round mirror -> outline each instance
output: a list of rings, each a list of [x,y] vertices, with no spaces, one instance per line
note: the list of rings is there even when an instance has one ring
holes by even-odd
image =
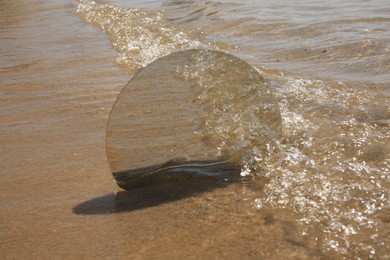
[[[128,82],[115,103],[108,122],[106,137],[107,157],[115,180],[121,188],[128,189],[163,181],[185,181],[214,180],[230,182],[239,180],[242,159],[255,151],[257,156],[269,151],[280,135],[281,125],[279,109],[265,80],[255,69],[245,62],[229,54],[216,51],[195,49],[177,52],[156,60],[140,71]]]

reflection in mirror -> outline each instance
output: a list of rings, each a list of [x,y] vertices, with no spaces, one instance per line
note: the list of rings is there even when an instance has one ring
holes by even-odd
[[[188,180],[197,181],[208,179],[230,182],[239,180],[243,160],[253,163],[244,167],[261,168],[261,163],[278,151],[278,140],[281,135],[281,124],[280,113],[268,83],[255,69],[245,62],[231,55],[222,52],[206,50],[188,50],[171,54],[155,61],[143,69],[130,80],[123,90],[115,103],[110,116],[107,128],[106,141],[107,156],[114,178],[119,186],[125,189],[131,189],[156,182]]]

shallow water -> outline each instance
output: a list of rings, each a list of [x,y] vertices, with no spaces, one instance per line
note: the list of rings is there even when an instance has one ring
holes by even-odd
[[[389,233],[390,112],[389,108],[390,56],[390,5],[384,1],[305,1],[275,1],[271,2],[249,1],[153,1],[94,3],[90,1],[0,1],[0,31],[1,125],[0,130],[1,154],[1,258],[96,257],[119,258],[239,258],[367,258],[390,259]],[[243,179],[239,182],[223,187],[180,185],[173,187],[165,184],[123,193],[113,182],[106,158],[105,139],[106,123],[115,100],[126,83],[136,72],[163,55],[191,48],[207,48],[228,52],[248,62],[264,77],[280,110],[282,123],[282,134],[272,145],[277,152],[266,156],[261,152],[264,147],[263,139],[257,138],[261,132],[253,120],[259,107],[256,91],[248,99],[237,99],[212,114],[208,119],[206,131],[217,139],[216,148],[230,154],[238,155]],[[223,85],[205,80],[214,64],[200,61],[196,66],[178,71],[181,77],[190,77],[201,90],[199,97],[203,102],[218,103],[223,92],[206,89],[223,89]],[[220,63],[218,69],[224,70],[227,65]]]

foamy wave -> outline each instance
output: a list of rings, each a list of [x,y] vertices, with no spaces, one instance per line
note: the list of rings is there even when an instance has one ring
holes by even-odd
[[[385,147],[374,144],[383,142],[390,137],[385,127],[376,124],[377,120],[386,117],[386,112],[372,114],[364,108],[369,107],[369,103],[384,97],[378,97],[361,90],[347,88],[343,83],[333,84],[319,80],[312,80],[289,76],[283,76],[275,78],[282,87],[277,88],[283,124],[283,142],[279,161],[268,167],[267,177],[271,178],[265,189],[267,195],[260,203],[291,209],[303,216],[300,220],[305,234],[312,234],[320,229],[323,234],[323,250],[331,250],[343,254],[350,254],[351,250],[365,254],[371,257],[375,257],[375,248],[364,246],[368,244],[375,244],[376,239],[384,235],[379,229],[381,223],[377,221],[376,214],[389,210],[389,166],[385,157],[388,152]],[[371,233],[371,238],[358,239],[360,232]],[[361,242],[351,243],[351,238]],[[372,158],[371,151],[378,156]],[[259,198],[255,199],[259,204]]]
[[[204,132],[217,137],[216,144],[220,150],[234,157],[238,157],[242,167],[241,176],[258,175],[267,177],[269,181],[265,186],[265,196],[261,198],[254,198],[254,204],[258,209],[268,204],[274,208],[286,208],[297,213],[303,231],[302,236],[313,235],[321,229],[322,250],[327,251],[331,250],[341,254],[348,254],[352,251],[375,257],[375,249],[366,247],[367,244],[375,244],[377,237],[383,237],[378,228],[381,224],[376,219],[375,214],[386,211],[389,207],[388,180],[389,168],[386,160],[374,158],[367,160],[370,156],[370,149],[381,158],[387,153],[385,148],[370,148],[376,141],[389,139],[389,133],[375,123],[383,117],[377,114],[374,118],[365,115],[369,112],[360,110],[378,98],[367,93],[363,90],[351,89],[340,83],[332,84],[319,80],[304,79],[299,77],[283,76],[275,78],[278,83],[272,84],[260,77],[250,76],[243,73],[254,68],[242,67],[231,60],[207,54],[195,57],[194,65],[178,68],[178,74],[190,80],[195,80],[199,90],[199,101],[205,103],[211,112],[206,115]],[[359,239],[361,232],[373,234],[370,238]],[[272,123],[281,121],[284,133],[278,133],[280,126]],[[223,75],[223,81],[215,81],[213,75]],[[257,80],[248,83],[244,81],[251,77]],[[277,107],[275,102],[279,103],[281,118]],[[351,244],[351,240],[359,241]]]
[[[156,12],[149,12],[138,9],[123,8],[107,4],[98,4],[93,1],[85,0],[81,0],[76,12],[87,22],[97,26],[108,33],[111,39],[113,47],[119,52],[117,62],[129,69],[138,69],[144,67],[156,59],[176,51],[198,47],[200,43],[190,38],[187,33],[164,22],[162,13]]]

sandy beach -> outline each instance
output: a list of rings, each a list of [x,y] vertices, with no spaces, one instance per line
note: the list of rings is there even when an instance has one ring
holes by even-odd
[[[105,138],[107,121],[116,98],[138,69],[117,61],[118,53],[112,46],[112,37],[96,26],[86,23],[76,12],[79,2],[65,1],[0,1],[0,145],[0,259],[249,259],[336,259],[340,257],[389,258],[389,235],[388,179],[388,112],[383,105],[388,101],[388,84],[384,66],[377,70],[378,82],[364,82],[356,85],[356,90],[366,86],[379,105],[367,108],[377,114],[359,112],[354,130],[366,123],[379,133],[367,146],[351,146],[348,151],[362,147],[362,153],[355,160],[366,160],[365,168],[356,175],[360,178],[372,166],[372,175],[378,185],[372,184],[372,192],[355,190],[356,197],[367,196],[373,207],[377,206],[378,210],[364,216],[377,221],[374,229],[363,225],[356,236],[347,236],[352,249],[332,250],[327,235],[321,233],[333,219],[343,221],[346,215],[337,215],[332,219],[324,213],[319,214],[319,221],[305,229],[296,221],[309,216],[305,210],[296,210],[286,202],[283,207],[276,207],[265,199],[272,202],[273,197],[269,195],[269,183],[282,179],[260,176],[249,182],[241,182],[218,189],[209,188],[204,189],[185,184],[173,188],[167,184],[124,192],[114,183],[106,155]],[[291,136],[284,138],[304,151],[304,138],[313,134],[312,140],[329,140],[313,131],[332,132],[333,126],[325,119],[304,133],[290,126]],[[364,106],[372,101],[355,102],[346,86],[338,83],[338,78],[330,86],[342,90],[349,102],[341,111],[359,105]],[[333,103],[309,110],[313,117],[331,118],[338,113],[330,109]],[[364,202],[339,200],[340,206],[366,210]],[[276,79],[284,74],[271,68],[264,68],[262,74]],[[310,90],[318,88],[324,93],[329,89],[313,81],[312,85],[303,86]],[[271,52],[274,58],[267,59],[268,65],[280,63],[275,52]],[[243,46],[240,55],[244,58],[253,48]],[[227,34],[238,35],[243,32],[219,29]],[[313,141],[316,147],[331,147],[322,143]],[[356,227],[352,219],[343,226]],[[286,94],[293,93],[307,81],[302,80],[302,84]],[[319,55],[328,55],[327,51],[316,50]],[[296,105],[297,110],[289,113],[294,116],[302,106]],[[325,151],[313,160],[326,157]],[[248,62],[256,63],[257,59],[249,57]],[[349,174],[355,168],[351,167],[344,170]],[[172,20],[180,29],[180,20]],[[356,155],[349,155],[342,159],[346,161]],[[288,196],[298,196],[295,189]],[[246,33],[253,32],[253,27],[248,27]],[[198,38],[194,32],[188,39]],[[326,179],[330,183],[343,181]],[[291,64],[283,65],[277,66],[295,67]],[[333,201],[319,205],[331,205]],[[332,66],[331,61],[323,66]],[[325,209],[332,212],[333,206]],[[235,48],[226,47],[227,52]],[[307,121],[298,122],[302,126]],[[224,47],[222,43],[214,44]]]

